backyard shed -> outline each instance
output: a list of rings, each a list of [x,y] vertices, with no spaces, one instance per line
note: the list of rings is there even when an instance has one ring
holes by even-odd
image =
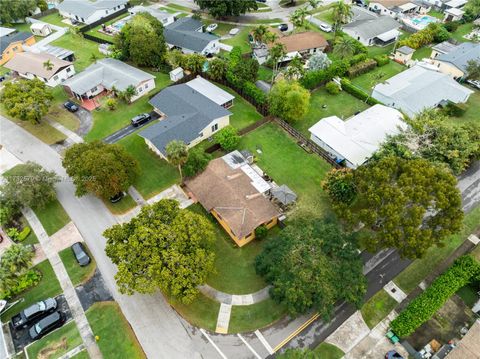
[[[49,24],[41,22],[37,22],[39,23],[32,23],[30,27],[31,31],[34,35],[46,37],[52,33],[52,30]]]
[[[169,72],[170,77],[171,81],[175,82],[183,78],[184,77],[184,73],[183,68],[179,67],[176,68]]]

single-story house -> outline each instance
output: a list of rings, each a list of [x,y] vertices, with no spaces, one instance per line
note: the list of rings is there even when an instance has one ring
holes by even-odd
[[[445,15],[443,21],[446,22],[454,21],[458,21],[462,19],[465,13],[466,12],[461,9],[455,8],[448,8],[450,9],[445,9],[444,12]]]
[[[144,12],[148,13],[160,21],[163,25],[163,26],[167,26],[175,21],[175,18],[173,14],[153,8],[149,6],[144,6],[138,5],[140,6],[135,6],[131,7],[128,11],[132,16],[138,14],[136,13]]]
[[[25,51],[24,50],[23,46],[30,46],[36,43],[35,38],[33,34],[26,32],[13,32],[1,37],[0,44],[0,65],[4,64],[12,58],[13,58],[15,54]]]
[[[400,34],[399,29],[401,24],[389,16],[379,16],[372,19],[366,20],[360,20],[352,22],[343,26],[343,31],[359,41],[366,46],[370,46],[374,45],[381,46],[385,46],[397,40]]]
[[[407,46],[402,46],[396,50],[394,56],[394,60],[402,64],[406,64],[410,61],[411,61],[413,54],[415,50]]]
[[[480,43],[465,42],[455,47],[454,51],[438,55],[433,61],[433,64],[437,66],[440,72],[447,74],[456,79],[464,78],[467,74],[468,61],[480,61]]]
[[[403,120],[403,116],[400,111],[389,107],[377,104],[358,114],[346,120],[342,120],[336,116],[327,117],[322,119],[310,128],[311,140],[326,151],[339,163],[344,162],[347,167],[352,168],[356,168],[364,163],[376,152],[387,137],[399,134],[401,130],[405,130],[408,126]]]
[[[262,225],[271,228],[277,224],[280,213],[273,203],[266,198],[265,193],[271,189],[271,185],[263,179],[261,175],[252,167],[239,151],[235,151],[211,161],[203,172],[192,179],[186,181],[187,190],[207,211],[211,213],[240,248],[255,239],[255,229]]]
[[[394,18],[398,18],[408,14],[424,14],[428,13],[431,9],[431,4],[424,2],[420,0],[374,0],[369,3],[369,10],[373,11],[379,15],[388,15]]]
[[[203,32],[203,25],[201,21],[188,17],[184,17],[168,25],[164,29],[164,35],[166,43],[170,49],[180,49],[184,54],[197,53],[205,55],[214,54],[218,53],[220,50],[219,37],[212,34]]]
[[[9,61],[4,66],[20,76],[24,78],[31,79],[37,78],[44,82],[47,85],[51,87],[55,87],[74,75],[75,71],[73,64],[70,62],[59,59],[52,55],[43,53],[23,52],[17,54]],[[47,68],[44,64],[48,62],[51,68]]]
[[[455,346],[445,357],[445,359],[475,359],[479,357],[480,349],[480,319],[477,319],[473,324],[468,331]]]
[[[409,116],[413,116],[423,110],[436,107],[446,102],[450,101],[454,103],[465,103],[473,91],[459,84],[450,76],[437,71],[433,65],[422,65],[418,64],[392,77],[384,82],[375,86],[372,95],[372,97],[387,105],[401,110]]]
[[[225,91],[201,77],[198,77],[186,83],[167,87],[152,98],[149,102],[161,117],[159,122],[148,127],[139,133],[150,149],[163,158],[166,158],[165,147],[173,140],[181,140],[190,148],[196,145],[203,140],[208,138],[229,124],[231,112],[226,109],[233,105],[234,96]]]
[[[0,39],[3,38],[3,37],[15,32],[17,30],[13,28],[1,27],[0,25]]]
[[[45,37],[49,35],[53,32],[49,24],[41,22],[31,23],[30,29],[33,34],[38,36],[42,36]]]
[[[445,41],[435,45],[432,47],[432,51],[430,57],[432,59],[434,59],[441,54],[445,54],[449,53],[453,51],[459,46],[448,41]]]
[[[128,0],[98,0],[94,1],[88,0],[65,0],[58,4],[57,8],[61,16],[86,24],[90,24],[116,12],[117,12],[126,7]]]
[[[464,7],[468,2],[468,0],[450,0],[444,3],[444,5],[445,9],[450,9],[455,8],[460,9]]]
[[[27,49],[27,51],[37,53],[46,53],[54,56],[59,59],[72,62],[75,60],[74,52],[71,50],[47,44],[48,45],[42,45],[38,42],[37,44]]]
[[[154,76],[146,72],[129,65],[121,61],[111,58],[107,58],[98,60],[81,72],[63,83],[65,90],[73,96],[80,100],[90,99],[105,91],[110,91],[114,88],[119,91],[124,91],[130,86],[134,87],[137,94],[131,98],[132,102],[148,93],[155,88]]]

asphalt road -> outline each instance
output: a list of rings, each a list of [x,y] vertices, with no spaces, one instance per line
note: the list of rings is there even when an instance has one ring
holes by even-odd
[[[129,125],[123,128],[103,139],[103,142],[111,144],[116,142],[145,126],[160,117],[158,113],[154,111],[150,112],[151,119],[144,123],[136,127],[132,125]]]

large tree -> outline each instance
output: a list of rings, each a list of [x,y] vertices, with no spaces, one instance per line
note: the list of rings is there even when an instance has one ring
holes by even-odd
[[[465,5],[464,10],[466,11],[466,15],[473,20],[479,17],[480,13],[480,0],[468,0],[467,4]]]
[[[167,144],[165,149],[166,151],[167,158],[170,163],[178,168],[181,180],[182,182],[183,180],[182,167],[187,161],[189,153],[188,152],[188,148],[186,144],[182,141],[178,140],[173,140]]]
[[[363,226],[362,231],[366,233],[365,240],[368,250],[374,252],[384,248],[397,248],[402,257],[421,258],[431,245],[441,245],[447,236],[457,232],[461,227],[463,216],[460,193],[456,185],[456,179],[449,170],[432,164],[424,159],[406,159],[390,156],[360,167],[351,173],[347,171],[328,177],[324,187],[331,199],[336,213],[353,229]],[[331,182],[343,182],[341,186]],[[356,191],[352,199],[352,190]],[[337,189],[343,187],[343,192]],[[349,201],[342,201],[345,197]]]
[[[177,201],[164,199],[152,205],[143,207],[139,215],[127,223],[115,225],[104,232],[104,236],[107,238],[106,253],[118,268],[115,278],[120,292],[126,294],[132,294],[136,292],[147,294],[153,293],[159,288],[167,294],[176,297],[184,303],[190,303],[198,293],[197,287],[205,283],[207,277],[213,270],[215,256],[212,247],[215,240],[215,236],[211,223],[205,218],[189,210],[181,210]]]
[[[292,223],[281,232],[278,237],[267,243],[265,249],[256,259],[255,265],[258,274],[262,275],[272,287],[270,294],[275,301],[285,304],[290,314],[294,316],[305,312],[313,308],[326,318],[332,313],[336,302],[342,300],[358,305],[363,299],[366,289],[366,285],[362,270],[362,265],[353,236],[343,233],[335,223],[319,220],[303,219]]]
[[[257,10],[258,6],[256,0],[194,0],[197,5],[203,10],[208,10],[211,15],[216,18],[220,17],[229,16],[238,16],[252,10]]]
[[[76,195],[81,196],[90,192],[99,197],[108,198],[122,192],[127,190],[136,178],[139,172],[139,165],[135,158],[128,153],[123,146],[112,144],[106,144],[99,141],[95,141],[90,143],[85,143],[75,144],[66,151],[62,164],[68,175],[72,178],[76,188]]]
[[[273,86],[269,95],[270,111],[273,115],[277,116],[288,122],[291,122],[299,120],[308,112],[310,97],[310,92],[301,86],[298,82],[281,80],[279,81]]]
[[[471,60],[467,62],[466,72],[469,79],[480,80],[480,59],[476,60]]]
[[[4,24],[11,23],[17,21],[23,21],[28,16],[37,8],[37,0],[0,0],[0,23]]]
[[[166,46],[163,34],[163,25],[158,19],[147,13],[138,13],[124,26],[114,39],[116,49],[120,51],[122,60],[130,60],[138,66],[147,66],[157,68],[165,62]]]
[[[46,87],[45,83],[37,79],[29,80],[22,79],[18,81],[6,83],[4,88],[0,95],[0,101],[4,104],[7,114],[15,118],[22,120],[29,121],[35,124],[39,123],[42,118],[49,110],[53,96],[50,89]]]
[[[334,29],[337,30],[341,25],[342,24],[348,23],[352,18],[353,16],[352,5],[353,4],[344,2],[344,0],[340,0],[340,1],[334,3],[333,7],[332,8],[332,15],[334,22]]]

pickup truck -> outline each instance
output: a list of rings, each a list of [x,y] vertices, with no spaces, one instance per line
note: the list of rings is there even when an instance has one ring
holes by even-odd
[[[57,303],[56,299],[52,298],[48,298],[38,302],[23,310],[16,315],[12,317],[11,321],[12,327],[16,330],[21,328],[25,328],[31,323],[37,321],[41,319],[47,315],[53,312],[57,309]]]

